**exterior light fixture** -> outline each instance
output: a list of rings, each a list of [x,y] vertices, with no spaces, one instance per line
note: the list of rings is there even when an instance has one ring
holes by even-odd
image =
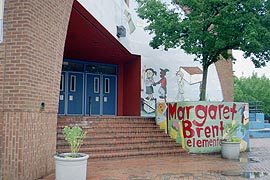
[[[120,26],[116,26],[117,28],[117,36],[118,38],[122,37],[126,37],[126,28],[122,25]]]

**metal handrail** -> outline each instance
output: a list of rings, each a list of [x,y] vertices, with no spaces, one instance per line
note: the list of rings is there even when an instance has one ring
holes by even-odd
[[[157,109],[155,108],[154,108],[146,103],[146,101],[142,98],[141,97],[141,102],[145,105],[149,107],[150,109],[155,110]],[[156,103],[156,99],[154,99],[155,101],[155,105]]]
[[[249,113],[262,113],[263,111],[263,103],[260,101],[250,101],[252,102],[248,102],[249,106]]]

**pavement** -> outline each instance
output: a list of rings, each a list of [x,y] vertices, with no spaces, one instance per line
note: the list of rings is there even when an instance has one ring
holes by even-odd
[[[250,139],[250,152],[241,153],[239,160],[229,160],[221,158],[221,154],[184,154],[180,156],[170,157],[156,157],[136,158],[113,160],[102,160],[88,161],[87,174],[87,180],[227,180],[250,179],[270,180],[270,138],[258,138],[254,139]],[[46,177],[39,180],[55,180],[54,174],[52,174]]]

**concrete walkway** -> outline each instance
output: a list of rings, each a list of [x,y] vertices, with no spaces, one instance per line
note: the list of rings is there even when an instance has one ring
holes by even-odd
[[[220,154],[212,155],[185,155],[174,157],[160,157],[142,158],[132,159],[112,160],[108,160],[88,162],[88,167],[87,180],[221,180],[252,179],[261,179],[270,180],[270,138],[263,138],[259,139],[250,139],[250,143],[251,151],[247,153],[241,153],[241,157],[239,161],[222,159]],[[55,180],[54,175],[53,174],[41,180]]]

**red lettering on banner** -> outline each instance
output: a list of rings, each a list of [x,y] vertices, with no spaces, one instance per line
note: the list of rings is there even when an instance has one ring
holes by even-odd
[[[197,119],[201,121],[195,121],[196,125],[199,126],[203,126],[205,122],[208,117],[212,120],[217,120],[218,117],[220,119],[218,120],[227,119],[234,119],[234,116],[237,112],[236,108],[236,104],[234,102],[231,108],[230,107],[223,104],[217,105],[209,105],[211,106],[205,105],[199,105],[201,104],[194,106],[181,106],[177,107],[178,103],[169,103],[168,106],[168,116],[169,120],[178,118],[179,121],[186,119],[191,119],[191,114],[193,114],[192,110],[196,112],[194,112]]]
[[[168,106],[168,118],[170,119],[174,119],[178,118],[178,120],[191,119],[191,114],[193,114],[192,110],[193,110],[195,115],[196,119],[201,120],[200,122],[198,121],[194,122],[199,126],[202,126],[205,122],[208,117],[212,120],[215,120],[220,119],[218,120],[227,119],[234,119],[234,116],[237,112],[236,108],[236,104],[234,102],[232,107],[226,106],[224,104],[216,105],[209,105],[211,106],[205,105],[199,105],[201,104],[194,106],[181,106],[177,107],[177,103],[169,103]]]
[[[206,138],[210,138],[211,130],[209,126],[207,126],[206,128],[205,126],[205,130],[204,133],[205,131],[205,136]],[[213,134],[214,134],[214,133],[213,132]]]
[[[183,120],[184,119],[185,111],[185,107],[182,107],[180,106],[177,111],[178,119],[179,120]],[[180,116],[180,114],[181,114],[181,115]]]
[[[194,108],[194,106],[186,106],[186,111],[187,115],[186,119],[190,119],[190,110]]]
[[[225,106],[223,110],[223,116],[225,119],[229,119],[230,118],[229,115],[226,114],[229,113],[229,109],[231,109],[227,106]]]
[[[197,135],[200,139],[201,135],[201,131],[203,131],[203,128],[201,127],[197,128],[196,129]]]
[[[176,117],[176,115],[177,103],[171,104],[173,103],[169,103],[168,106],[168,115],[169,121],[171,119],[175,119]]]
[[[237,114],[236,106],[235,102],[234,104],[233,102],[233,107],[231,109],[232,116],[231,119],[234,120],[234,116],[236,112]]]
[[[222,137],[224,129],[222,120],[219,125],[221,126],[216,125],[212,125],[203,127],[193,127],[194,124],[190,123],[192,122],[188,120],[183,120],[185,121],[182,121],[183,132],[184,138],[191,138],[195,135],[195,131],[198,138],[200,138],[203,133],[206,138],[215,137],[219,137],[217,136],[221,135]],[[220,134],[219,133],[220,131]]]
[[[210,105],[209,108],[209,115],[212,120],[215,120],[216,119],[217,107],[218,106]],[[212,112],[212,113],[211,114],[211,112]]]
[[[220,121],[220,124],[221,136],[223,136],[224,126],[223,125],[223,121]]]
[[[201,147],[202,145],[201,140],[197,140],[196,143],[197,147]]]
[[[192,138],[194,135],[194,130],[192,128],[192,123],[188,120],[183,120],[182,122],[183,130],[183,134],[184,138]]]
[[[190,147],[192,146],[192,142],[189,138],[186,143],[187,146]]]
[[[178,106],[178,103],[168,103],[168,118],[169,120],[173,119],[177,119],[182,122],[183,137],[186,139],[186,145],[189,147],[200,147],[219,146],[219,137],[223,136],[224,130],[224,120],[233,120],[237,111],[237,107],[235,103],[232,104],[232,106],[221,104],[217,105],[211,104],[205,105],[199,104],[195,106],[192,105],[188,106]],[[211,120],[211,123],[207,123],[207,121]],[[217,121],[216,123],[213,121]]]
[[[191,138],[193,139],[189,139],[186,141],[186,145],[189,147],[215,147],[220,145],[220,140],[219,138],[209,139],[198,139],[198,140],[195,138]]]
[[[219,115],[219,117],[220,121],[222,118],[221,113],[222,115],[222,109],[224,106],[225,105],[222,104],[218,105]]]
[[[197,126],[203,126],[206,120],[207,116],[207,107],[209,106],[198,105],[195,107],[195,111],[196,117],[200,118],[198,119],[203,119],[203,120],[200,124],[198,121],[194,120],[193,119],[193,124],[195,124]],[[201,115],[202,114],[204,115]]]

